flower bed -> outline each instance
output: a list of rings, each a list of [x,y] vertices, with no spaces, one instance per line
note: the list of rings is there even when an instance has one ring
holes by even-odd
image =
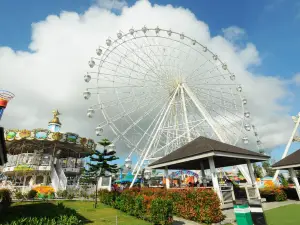
[[[220,207],[220,202],[214,191],[210,189],[176,189],[172,190],[148,188],[141,189],[132,189],[126,190],[121,193],[117,192],[100,191],[100,201],[105,204],[109,205],[136,217],[152,222],[155,224],[171,224],[173,214],[186,219],[208,224],[221,222],[225,218],[222,214]]]
[[[49,198],[47,199],[52,199],[56,196],[54,196],[55,191],[54,191],[53,187],[49,186],[38,186],[32,189],[37,192],[37,197],[42,199]]]
[[[266,199],[267,202],[279,201],[283,201],[287,200],[287,196],[283,188],[279,187],[272,186],[268,187],[262,188],[260,190],[261,197]]]

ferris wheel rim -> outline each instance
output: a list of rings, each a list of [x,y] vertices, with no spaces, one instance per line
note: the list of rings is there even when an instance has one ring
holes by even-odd
[[[114,49],[118,48],[121,45],[132,40],[140,39],[142,38],[149,37],[153,37],[157,38],[158,37],[162,38],[162,37],[158,35],[158,34],[152,36],[148,35],[145,34],[144,36],[136,37],[129,31],[128,33],[124,34],[122,34],[122,37],[117,39],[113,40],[110,46],[108,46],[108,48],[101,46],[101,48],[105,49],[105,50],[102,56],[105,55],[105,59],[99,59],[95,57],[92,57],[92,59],[96,59],[101,61],[100,62],[98,66],[98,70],[97,83],[97,85],[99,81],[98,77],[101,72],[102,66],[106,59],[113,53]],[[217,56],[217,61],[222,65],[226,65],[228,73],[229,74],[233,74],[228,68],[226,64],[214,53],[208,48],[204,45],[194,39],[191,38],[185,35],[183,37],[193,42],[193,45],[198,45],[204,48],[207,48],[207,52],[211,54],[213,56]],[[123,136],[121,131],[112,123],[108,123],[109,126],[117,136],[119,135]],[[176,40],[172,38],[164,37],[163,38],[174,41],[175,41],[181,44],[183,44],[189,47],[192,47],[184,43],[179,40]],[[242,118],[242,122],[240,127],[240,131],[242,131],[244,126],[246,122],[245,118]],[[117,42],[121,40],[125,37],[130,36],[131,34],[132,38],[127,40],[120,43]],[[243,97],[241,93],[240,92],[236,93],[238,94],[240,101],[243,101]],[[241,104],[242,111],[243,115],[246,110],[244,104]],[[105,110],[101,108],[102,113],[108,122],[109,120],[105,115]],[[138,33],[139,32],[143,32],[143,29],[137,29],[139,30],[134,30],[134,34]],[[101,95],[97,94],[98,100],[98,104],[94,105],[97,106],[101,101],[100,96]],[[156,29],[151,28],[147,28],[147,31],[155,31]],[[179,35],[183,35],[179,33],[172,31],[172,34]],[[162,29],[160,29],[160,32],[168,32],[168,30]],[[115,42],[116,43],[118,44],[112,48],[111,48]],[[135,145],[130,142],[130,140],[126,140],[133,146]],[[240,136],[238,137],[240,138],[243,132],[239,132]],[[236,81],[232,81],[235,83],[232,85],[237,85]],[[110,37],[109,40],[112,40]],[[131,118],[132,122],[134,121]],[[206,59],[208,58],[204,56]]]

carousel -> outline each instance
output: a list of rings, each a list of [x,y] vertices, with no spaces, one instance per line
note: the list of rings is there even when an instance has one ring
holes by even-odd
[[[80,176],[84,168],[84,158],[96,148],[95,142],[91,139],[81,137],[77,134],[68,132],[64,133],[60,132],[61,124],[59,117],[60,114],[57,110],[53,112],[53,118],[48,124],[48,129],[20,130],[5,130],[5,139],[7,147],[8,161],[2,168],[2,181],[1,185],[10,188],[18,187],[27,190],[40,185],[47,185],[51,186],[56,190],[65,190],[69,186],[74,186],[78,185]]]

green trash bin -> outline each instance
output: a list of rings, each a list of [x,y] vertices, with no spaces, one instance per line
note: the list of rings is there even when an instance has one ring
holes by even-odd
[[[237,225],[253,225],[253,221],[252,220],[250,208],[248,202],[249,201],[243,200],[238,200],[234,201],[234,211],[236,219]]]

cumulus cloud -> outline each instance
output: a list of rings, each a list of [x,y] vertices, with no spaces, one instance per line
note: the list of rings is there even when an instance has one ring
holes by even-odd
[[[142,0],[129,7],[125,7],[125,1],[117,1],[119,5],[114,7],[122,10],[118,15],[108,10],[106,6],[110,1],[98,1],[100,5],[94,5],[82,14],[71,12],[63,12],[59,15],[49,15],[45,20],[37,22],[32,25],[32,40],[29,46],[31,51],[14,51],[8,46],[0,46],[0,75],[1,87],[9,90],[15,93],[16,97],[9,105],[1,122],[7,128],[29,128],[45,127],[52,116],[51,111],[57,108],[62,112],[61,118],[63,125],[63,130],[76,132],[83,136],[95,138],[94,129],[104,118],[98,113],[93,119],[86,119],[86,112],[89,106],[96,103],[96,99],[84,102],[82,94],[87,85],[83,82],[84,73],[89,69],[87,63],[91,56],[95,56],[95,50],[100,44],[104,45],[107,37],[115,37],[119,30],[128,31],[131,27],[140,28],[144,26],[154,27],[158,25],[162,28],[171,29],[185,34],[206,45],[219,55],[236,75],[238,82],[242,84],[244,93],[249,103],[248,107],[264,143],[267,148],[272,148],[286,142],[293,126],[288,114],[289,108],[280,104],[282,100],[289,96],[289,92],[286,82],[277,78],[252,73],[247,69],[251,66],[258,66],[261,62],[259,53],[254,44],[249,43],[243,48],[236,48],[235,43],[228,41],[241,36],[245,33],[241,28],[232,27],[223,30],[225,37],[219,36],[211,37],[208,26],[204,21],[199,21],[191,11],[180,7],[176,8],[170,5],[151,5],[148,1]],[[107,137],[112,138],[112,134],[108,132]]]
[[[245,30],[239,27],[235,26],[231,26],[227,28],[223,28],[222,31],[224,35],[225,38],[230,41],[235,41],[244,37],[246,34]]]
[[[300,86],[300,73],[298,73],[294,75],[293,80],[297,86]]]
[[[99,7],[111,10],[113,9],[117,10],[121,10],[123,7],[127,6],[127,2],[124,0],[98,0],[96,1]]]

